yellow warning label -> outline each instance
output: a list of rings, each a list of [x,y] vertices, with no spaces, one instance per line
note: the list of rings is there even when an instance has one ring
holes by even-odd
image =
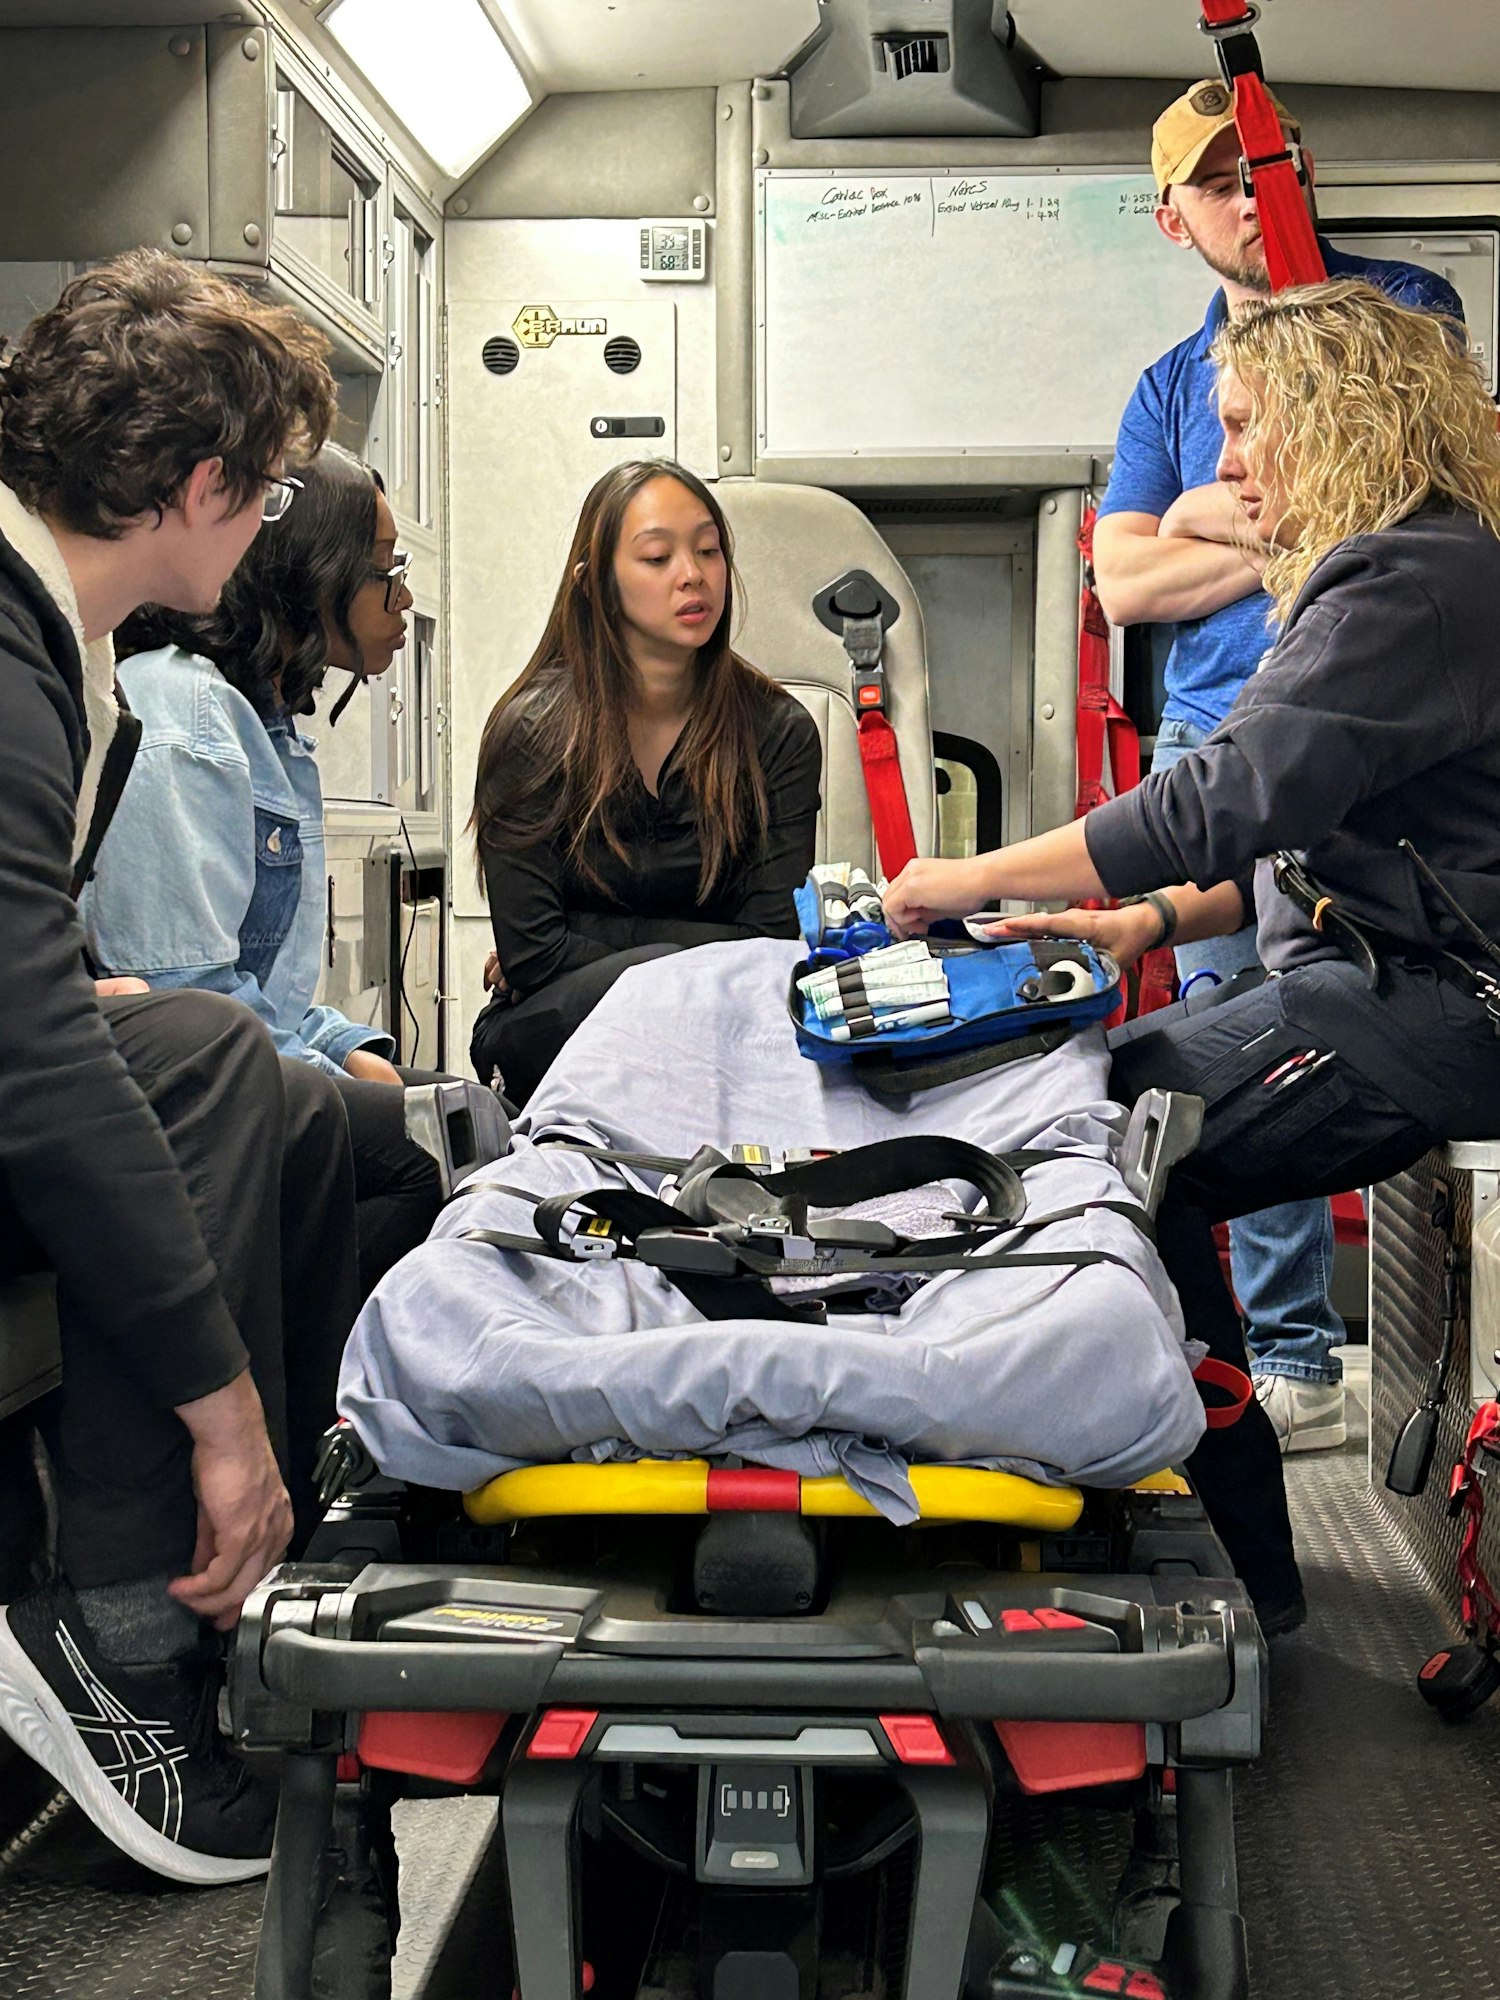
[[[558,336],[587,335],[601,336],[607,334],[607,320],[602,317],[560,317],[551,305],[528,305],[522,309],[513,324],[513,331],[523,347],[548,349]]]
[[[594,1237],[607,1236],[611,1234],[612,1225],[608,1220],[602,1217],[593,1217],[585,1226],[582,1233]]]
[[[518,1630],[542,1631],[559,1629],[559,1621],[546,1615],[480,1607],[443,1605],[434,1607],[434,1615],[453,1619],[464,1624]]]

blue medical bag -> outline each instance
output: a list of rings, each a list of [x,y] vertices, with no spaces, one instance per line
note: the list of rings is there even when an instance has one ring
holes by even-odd
[[[1059,1046],[1076,1030],[1105,1018],[1116,1007],[1121,974],[1112,958],[1079,939],[980,941],[958,923],[935,925],[928,939],[933,961],[947,976],[949,1019],[851,1034],[844,1022],[822,1017],[799,983],[811,973],[848,963],[853,981],[859,961],[891,944],[891,932],[866,911],[849,913],[852,921],[827,924],[825,888],[811,878],[795,898],[808,956],[794,968],[787,1000],[800,1051],[815,1062],[855,1062],[879,1088],[920,1089]]]

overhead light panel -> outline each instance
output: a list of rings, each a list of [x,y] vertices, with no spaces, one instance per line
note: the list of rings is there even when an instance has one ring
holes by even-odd
[[[525,80],[479,0],[339,0],[321,19],[375,89],[444,171],[460,178],[524,116],[534,101]]]

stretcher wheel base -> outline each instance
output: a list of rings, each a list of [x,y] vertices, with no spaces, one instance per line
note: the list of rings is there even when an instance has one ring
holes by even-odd
[[[1417,1685],[1420,1696],[1448,1722],[1455,1723],[1463,1720],[1483,1706],[1500,1687],[1500,1663],[1491,1652],[1473,1643],[1462,1646],[1444,1649],[1431,1657],[1419,1672]]]

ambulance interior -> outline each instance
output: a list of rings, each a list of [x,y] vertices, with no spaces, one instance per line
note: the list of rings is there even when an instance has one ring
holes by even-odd
[[[825,748],[818,858],[875,864],[846,651],[812,600],[850,570],[871,575],[900,609],[885,638],[889,704],[919,851],[964,856],[1058,824],[1148,762],[1162,702],[1163,632],[1110,630],[1108,728],[1080,697],[1081,530],[1107,479],[1119,414],[1141,369],[1202,321],[1214,279],[1155,230],[1147,135],[1165,103],[1215,64],[1193,0],[655,0],[651,0],[0,0],[0,334],[15,333],[79,267],[140,243],[164,246],[296,307],[331,340],[340,387],[339,440],[382,472],[412,566],[412,637],[390,673],[317,730],[329,813],[325,998],[395,1037],[399,1060],[465,1073],[491,928],[466,829],[481,728],[540,634],[583,493],[613,462],[670,456],[714,483],[739,544],[741,650],[811,708]],[[1500,1994],[1490,1912],[1500,1703],[1447,1731],[1413,1693],[1417,1665],[1456,1630],[1455,1535],[1441,1488],[1476,1403],[1500,1386],[1500,1326],[1465,1308],[1433,1482],[1420,1500],[1387,1491],[1384,1466],[1443,1336],[1445,1250],[1468,1258],[1500,1193],[1500,1139],[1433,1157],[1344,1212],[1332,1295],[1349,1326],[1350,1444],[1288,1469],[1294,1519],[1320,1610],[1276,1655],[1263,1754],[1237,1787],[1239,1886],[1257,1998]],[[1256,29],[1269,83],[1294,111],[1315,161],[1318,226],[1337,246],[1429,266],[1456,287],[1492,394],[1500,307],[1500,12],[1455,0],[1267,0]],[[259,1886],[176,1892],[126,1865],[20,1756],[0,1760],[0,1996],[256,1994]],[[391,1989],[406,2000],[513,1990],[494,1909],[504,1871],[492,1798],[402,1804],[403,1922]],[[991,1859],[1002,1908],[1049,1940],[1106,1925],[1130,1828],[1104,1844],[1062,1797],[1027,1801],[1022,1839]],[[51,1380],[56,1355],[41,1332],[0,1396],[1,1415]],[[16,1354],[47,1315],[37,1300],[10,1304]],[[885,1970],[852,1995],[929,1991]],[[1447,1241],[1431,1220],[1438,1190],[1452,1212]]]

